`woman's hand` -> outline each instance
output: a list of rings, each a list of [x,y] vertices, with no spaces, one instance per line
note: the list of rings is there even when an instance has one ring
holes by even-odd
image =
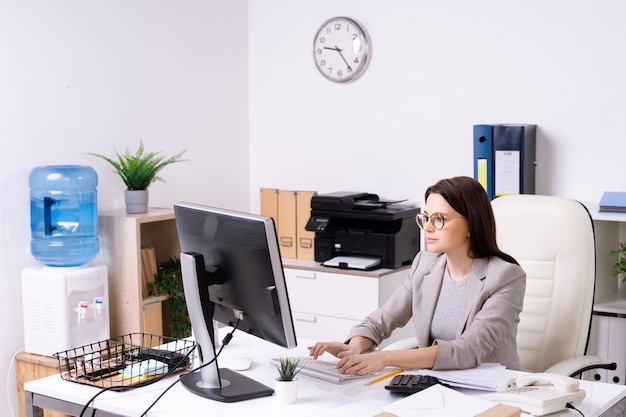
[[[309,351],[309,355],[316,359],[324,353],[329,353],[338,358],[337,368],[341,370],[342,373],[364,375],[368,373],[382,370],[386,365],[384,360],[385,358],[385,352],[377,351],[363,354],[361,353],[363,346],[357,340],[355,344],[346,344],[339,342],[318,342],[313,345],[308,347]]]
[[[323,354],[327,352],[338,358],[342,355],[350,354],[355,355],[360,352],[357,347],[344,344],[340,342],[318,342],[311,346],[308,347],[309,351],[309,355],[316,359]]]
[[[368,373],[381,371],[387,365],[385,362],[385,356],[387,352],[381,351],[372,352],[361,354],[350,354],[342,351],[339,355],[340,360],[337,365],[337,368],[341,370],[342,373],[364,375]]]

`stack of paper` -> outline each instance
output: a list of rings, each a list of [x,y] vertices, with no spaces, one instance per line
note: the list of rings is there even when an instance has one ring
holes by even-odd
[[[490,391],[498,391],[505,387],[509,380],[504,366],[497,363],[484,363],[475,368],[460,370],[451,370],[443,371],[423,370],[419,371],[420,374],[431,375],[438,378],[440,382],[450,386]]]
[[[427,389],[414,394],[397,401],[384,407],[384,411],[398,417],[464,417],[475,416],[492,408],[496,404],[477,396],[472,396],[461,393],[445,387],[441,385],[435,385]]]

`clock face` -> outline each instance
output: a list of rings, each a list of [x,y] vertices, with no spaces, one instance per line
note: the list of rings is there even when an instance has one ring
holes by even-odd
[[[353,81],[362,75],[367,67],[371,48],[369,38],[364,28],[357,22],[352,19],[344,17],[336,17],[328,20],[322,24],[315,37],[313,48],[314,61],[321,74],[331,81],[343,83]]]

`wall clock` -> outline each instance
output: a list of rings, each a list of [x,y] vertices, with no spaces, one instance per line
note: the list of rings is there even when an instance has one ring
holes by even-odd
[[[371,52],[371,46],[369,37],[364,27],[353,19],[345,17],[333,17],[322,24],[314,38],[313,51],[314,61],[321,74],[330,81],[341,83],[351,82],[363,75],[369,63]]]

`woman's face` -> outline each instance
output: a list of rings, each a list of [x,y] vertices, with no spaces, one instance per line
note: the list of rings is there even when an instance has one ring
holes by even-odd
[[[447,201],[439,194],[435,193],[431,193],[426,200],[425,208],[423,213],[428,216],[438,215],[442,215],[444,219],[444,227],[438,231],[430,221],[426,223],[423,230],[427,247],[430,252],[451,254],[457,252],[467,255],[469,251],[470,242],[469,237],[469,229],[467,220],[451,207]]]

